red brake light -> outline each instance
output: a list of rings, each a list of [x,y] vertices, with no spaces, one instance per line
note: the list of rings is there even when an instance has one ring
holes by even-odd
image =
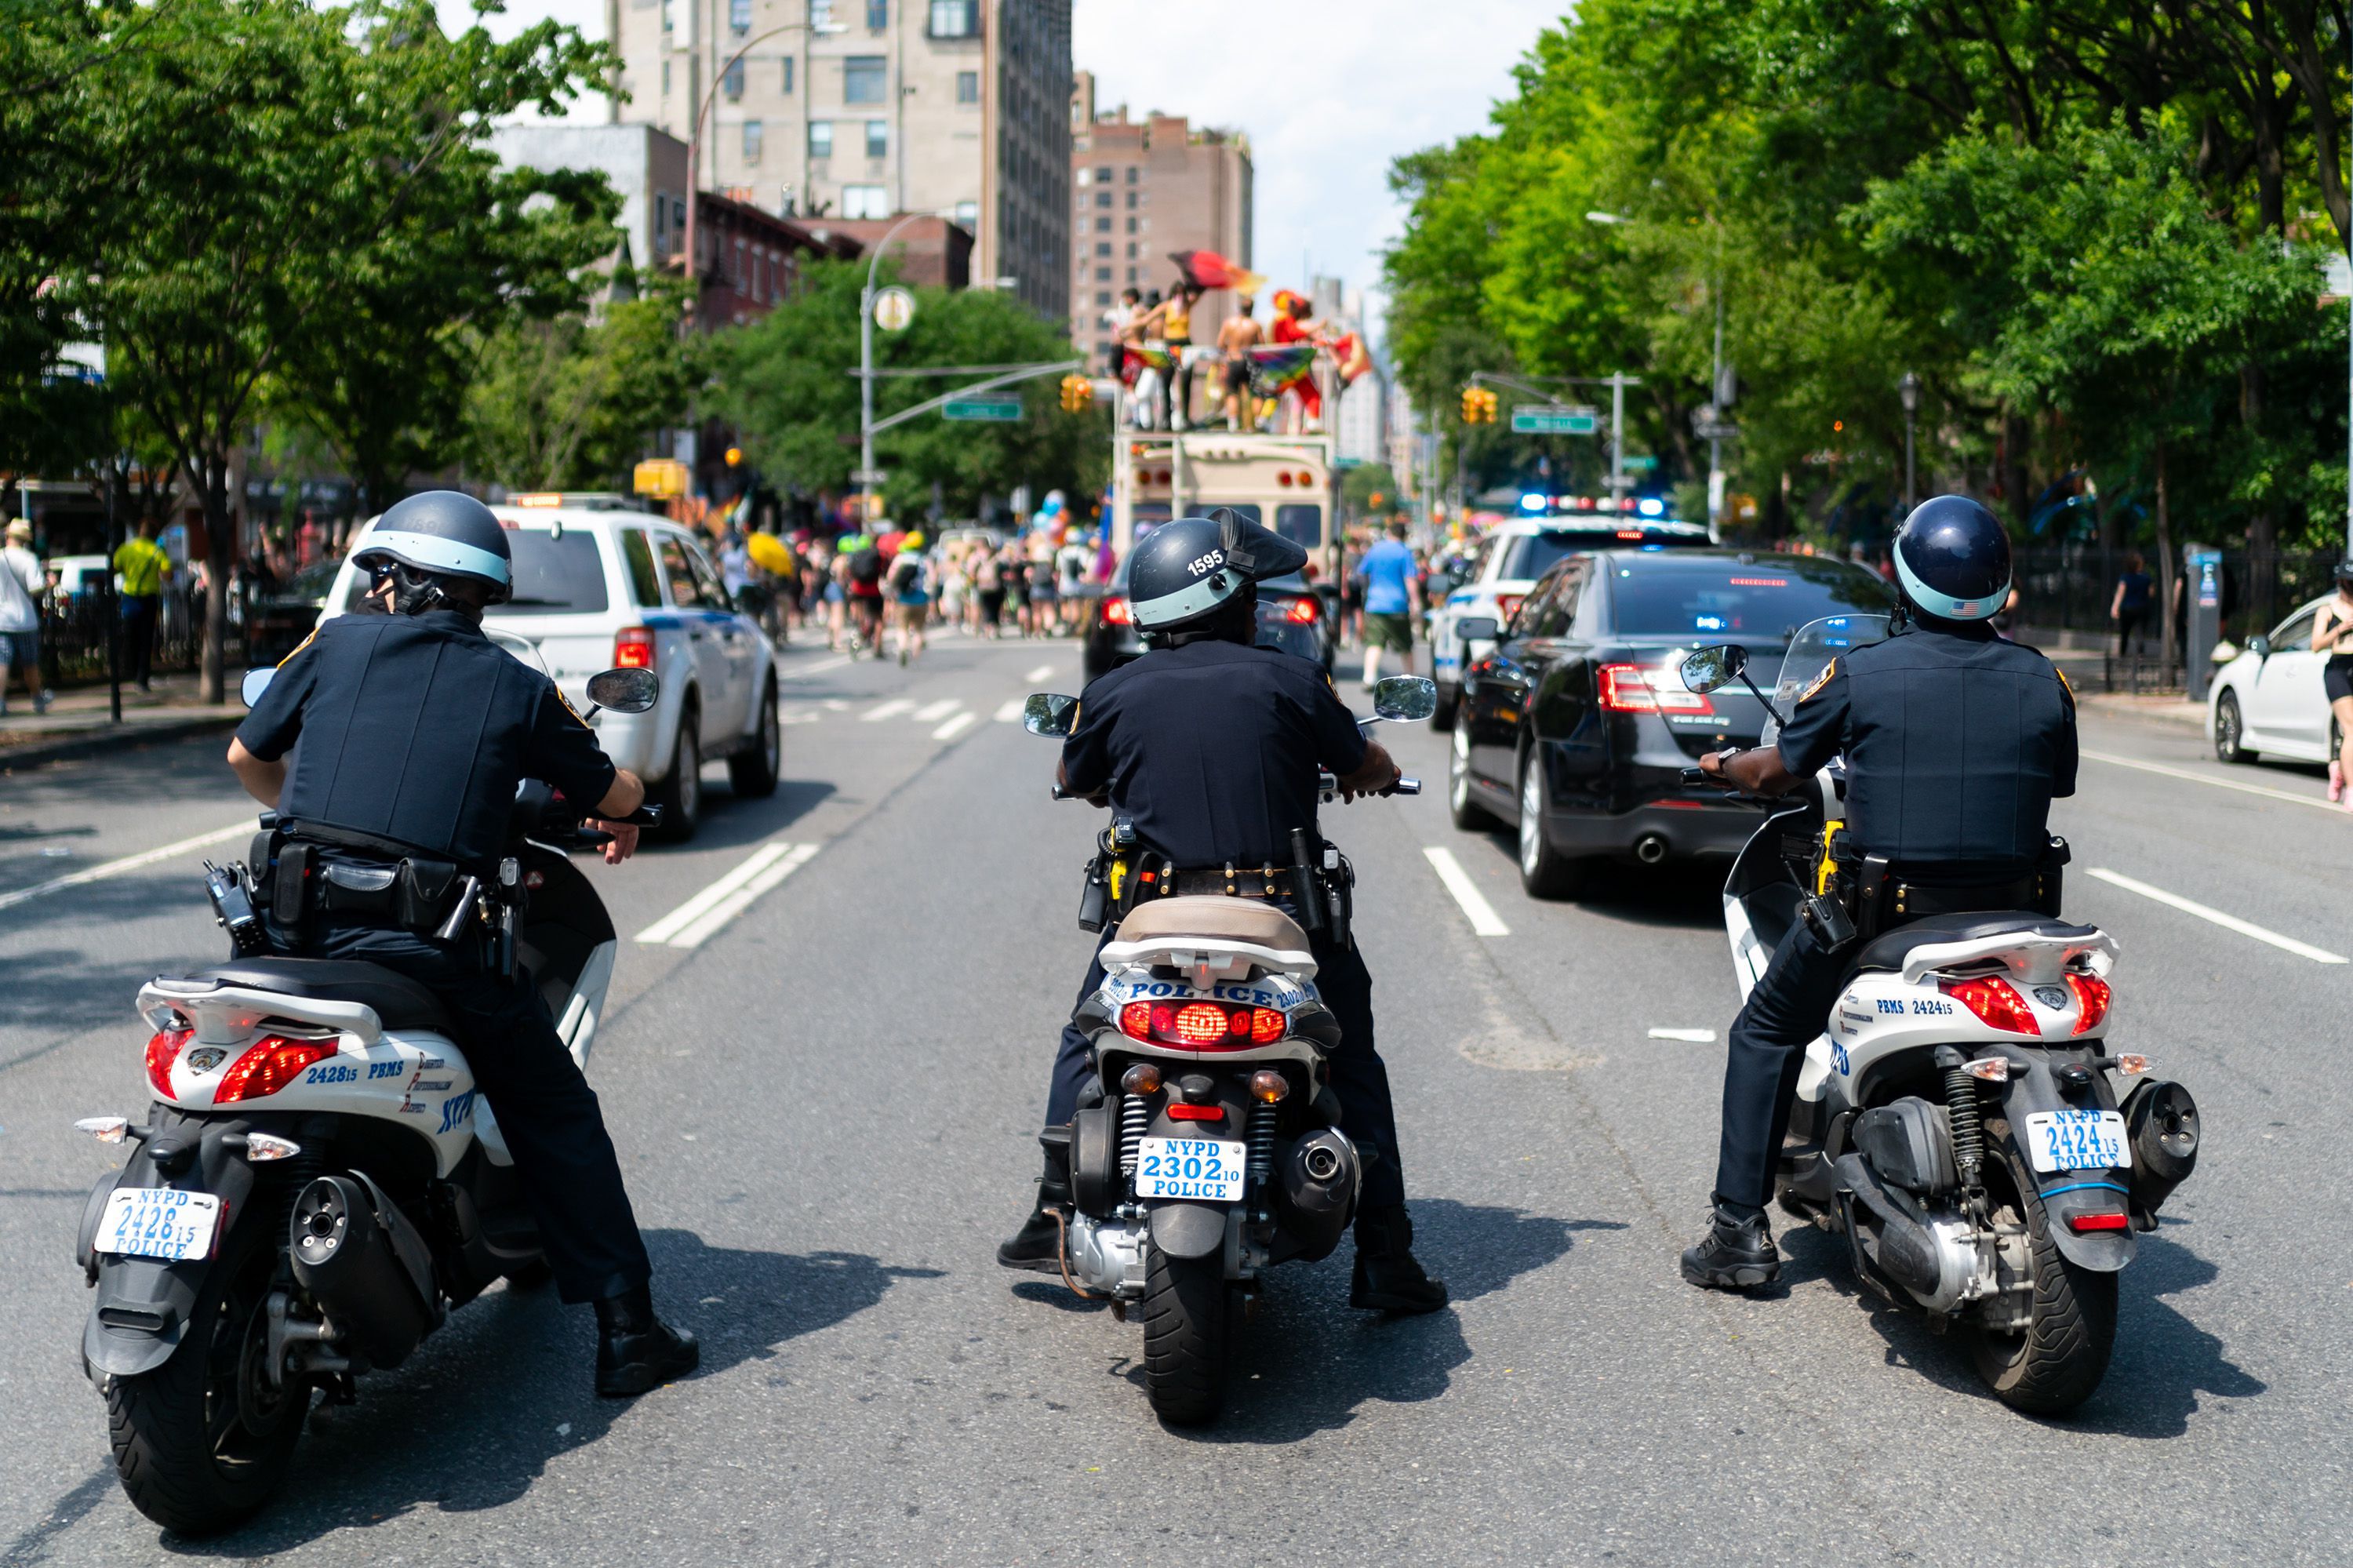
[[[1498,595],[1497,599],[1497,610],[1499,622],[1508,624],[1525,595]]]
[[[616,634],[613,653],[614,667],[633,669],[638,668],[651,669],[655,666],[656,649],[653,635],[648,628],[634,627],[622,630]]]
[[[2124,1213],[2107,1212],[2074,1214],[2069,1217],[2069,1225],[2075,1233],[2118,1231],[2126,1230],[2129,1225],[2128,1216]]]
[[[1221,1105],[1192,1105],[1179,1102],[1168,1104],[1166,1113],[1171,1119],[1180,1121],[1222,1121],[1226,1112]]]
[[[2104,980],[2089,975],[2070,971],[2064,977],[2078,1003],[2079,1019],[2072,1032],[2073,1035],[2081,1035],[2097,1027],[2104,1022],[2111,1002],[2111,988]]]
[[[223,1105],[274,1095],[297,1079],[311,1065],[338,1051],[338,1039],[295,1040],[266,1035],[227,1069],[215,1093],[215,1104]]]
[[[1644,537],[1644,531],[1640,528],[1622,528],[1615,531],[1615,535],[1619,540],[1632,541],[1641,541]]]
[[[1609,664],[1600,670],[1600,703],[1605,710],[1619,712],[1659,712],[1710,715],[1714,709],[1707,696],[1685,690],[1663,670],[1654,674],[1631,664]]]
[[[1132,1001],[1122,1007],[1118,1022],[1122,1033],[1139,1041],[1176,1045],[1195,1050],[1240,1050],[1282,1040],[1287,1027],[1286,1014],[1278,1010],[1198,1001],[1182,1003]]]
[[[1980,1021],[1995,1028],[2029,1036],[2039,1036],[2042,1031],[2027,1002],[2012,986],[2000,977],[1987,976],[1960,980],[1939,981],[1940,992],[1960,1001]]]
[[[1116,596],[1104,598],[1101,604],[1101,618],[1104,623],[1117,625],[1133,624],[1134,619],[1132,608],[1127,599]]]
[[[1317,620],[1320,613],[1320,608],[1316,600],[1311,598],[1300,598],[1292,600],[1286,611],[1286,619],[1291,622],[1298,624],[1311,624]]]
[[[145,1049],[145,1067],[151,1085],[159,1096],[168,1099],[175,1097],[171,1081],[171,1071],[180,1053],[193,1036],[193,1027],[161,1030],[153,1035]]]

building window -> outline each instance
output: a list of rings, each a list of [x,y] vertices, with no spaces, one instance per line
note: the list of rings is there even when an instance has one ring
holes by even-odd
[[[1108,283],[1112,278],[1112,269],[1105,267],[1098,267],[1095,270],[1095,281],[1102,283]]]
[[[1125,256],[1132,260],[1137,259],[1139,252],[1139,247],[1135,241],[1128,241],[1126,247]]]
[[[890,209],[886,187],[881,185],[848,185],[842,187],[842,217],[847,219],[870,219],[889,217]]]
[[[1108,290],[1098,291],[1095,296],[1095,302],[1098,307],[1108,308],[1113,304],[1113,295]],[[1108,350],[1112,345],[1104,343],[1102,346]]]
[[[744,91],[744,62],[739,57],[728,68],[723,76],[723,90],[731,101],[740,101]]]
[[[751,26],[752,12],[751,0],[729,0],[729,25],[732,31],[738,34],[747,32]]]
[[[833,0],[810,0],[809,5],[808,26],[812,32],[822,32],[833,26]]]
[[[661,79],[661,91],[666,97],[671,90],[671,62],[667,58],[662,61]]]
[[[1095,255],[1099,258],[1108,259],[1113,253],[1113,247],[1109,241],[1096,243]]]
[[[886,30],[889,25],[889,0],[867,0],[866,10],[866,25],[870,30],[878,31]]]
[[[960,104],[976,104],[979,101],[979,74],[976,71],[961,71],[956,74],[955,101]]]
[[[968,229],[976,227],[978,210],[976,202],[973,201],[958,202],[955,207],[955,222]]]
[[[745,163],[755,164],[760,160],[764,140],[764,127],[761,120],[750,119],[743,122],[743,157]]]
[[[1132,190],[1125,195],[1125,206],[1130,209],[1135,208],[1138,205],[1138,193]]]
[[[1093,169],[1087,167],[1082,167],[1076,172],[1075,182],[1078,186],[1082,188],[1092,183]]]
[[[1100,217],[1095,221],[1095,231],[1099,233],[1108,233],[1112,231],[1113,220],[1108,217]]]
[[[814,159],[830,158],[833,148],[833,124],[828,121],[811,121],[808,125],[808,155]]]
[[[931,0],[928,28],[929,36],[935,38],[960,38],[978,36],[978,0]]]
[[[1095,198],[1095,204],[1098,207],[1108,208],[1113,205],[1113,192],[1106,190],[1097,192]]]
[[[865,122],[865,154],[869,159],[881,159],[888,156],[889,122],[881,120],[871,120]]]
[[[844,62],[844,101],[851,104],[885,102],[887,85],[887,63],[884,57],[875,56],[848,57]]]
[[[1134,165],[1128,165],[1125,170],[1124,177],[1127,184],[1134,185],[1137,183],[1139,178],[1139,167]]]
[[[1126,270],[1126,282],[1133,284],[1138,281],[1138,269],[1130,266]]]
[[[794,81],[796,60],[792,56],[786,56],[781,62],[782,70],[781,91],[789,96],[794,90]]]

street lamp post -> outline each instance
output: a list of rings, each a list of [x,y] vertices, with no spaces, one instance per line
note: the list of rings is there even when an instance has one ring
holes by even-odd
[[[870,510],[874,463],[874,308],[878,263],[892,242],[908,224],[923,218],[950,217],[953,209],[904,214],[872,248],[868,273],[860,296],[860,464],[858,484],[861,524]]]
[[[1915,504],[1915,439],[1916,411],[1920,401],[1921,382],[1915,373],[1907,370],[1899,382],[1898,389],[1905,417],[1905,504],[1907,516]]]
[[[754,47],[785,34],[806,31],[815,34],[830,34],[847,31],[841,25],[818,26],[806,20],[779,26],[749,39],[715,72],[702,99],[690,134],[688,145],[688,190],[682,270],[691,285],[685,309],[691,315],[699,304],[699,273],[696,249],[700,185],[700,157],[704,129],[717,92],[729,73]]]

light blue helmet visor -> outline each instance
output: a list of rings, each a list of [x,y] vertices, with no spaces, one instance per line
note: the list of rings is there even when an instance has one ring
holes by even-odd
[[[1138,626],[1148,630],[1187,620],[1209,611],[1231,597],[1240,588],[1229,570],[1219,569],[1177,591],[1151,599],[1134,601],[1132,608]]]
[[[2006,577],[1988,598],[1957,599],[1930,588],[1913,572],[1899,547],[1893,554],[1901,586],[1915,605],[1924,612],[1947,620],[1968,621],[1985,620],[1998,613],[2007,601],[2012,579]]]
[[[355,560],[377,553],[387,554],[410,566],[424,570],[445,571],[488,579],[502,588],[511,587],[510,563],[506,558],[471,546],[436,535],[377,528],[364,535],[353,556]]]

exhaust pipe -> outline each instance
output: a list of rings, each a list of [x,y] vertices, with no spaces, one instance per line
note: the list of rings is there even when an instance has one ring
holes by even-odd
[[[1646,865],[1656,865],[1663,862],[1669,851],[1668,842],[1662,834],[1652,832],[1639,838],[1634,846],[1634,853],[1638,861]]]
[[[1362,1171],[1361,1158],[1352,1142],[1338,1130],[1328,1128],[1298,1139],[1281,1161],[1276,1215],[1282,1228],[1299,1247],[1298,1255],[1311,1261],[1328,1255],[1338,1245],[1353,1215]]]
[[[433,1324],[409,1254],[424,1264],[429,1282],[429,1254],[410,1224],[363,1178],[322,1175],[300,1193],[290,1215],[289,1243],[293,1272],[320,1306],[337,1346],[363,1357],[375,1369],[397,1366]]]
[[[2128,1181],[2132,1203],[2153,1222],[2157,1211],[2173,1190],[2194,1171],[2200,1141],[2199,1110],[2188,1091],[2176,1082],[2147,1079],[2127,1097],[2122,1107],[2135,1160]]]

